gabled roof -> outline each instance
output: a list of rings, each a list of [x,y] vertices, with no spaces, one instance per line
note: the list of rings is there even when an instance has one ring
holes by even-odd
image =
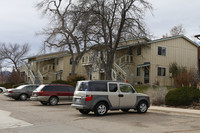
[[[141,43],[137,43],[126,45],[124,45],[117,47],[117,50],[119,50],[131,47],[144,45],[148,45],[148,43],[147,42],[143,42]]]
[[[175,36],[163,38],[153,40],[149,40],[148,38],[148,42],[137,43],[126,45],[122,46],[124,45],[118,47],[117,50],[119,50],[131,47],[145,45],[151,45],[153,43],[164,41],[168,41],[169,40],[178,38],[182,38],[186,40],[192,44],[197,47],[199,47],[200,45],[199,45],[195,42],[183,35],[178,35],[176,36]],[[129,41],[131,41],[130,39]]]
[[[54,54],[58,54],[63,53],[64,54],[59,56],[62,56],[69,55],[69,51],[58,51],[60,52],[56,52],[44,54],[32,56],[25,58],[23,60],[36,58],[41,57],[52,55],[55,55],[55,57],[58,57],[58,55],[57,56]]]
[[[175,36],[169,37],[153,40],[148,43],[154,43],[158,42],[165,41],[178,38],[182,38],[188,41],[197,47],[199,47],[199,45],[195,42],[183,35],[179,35]]]

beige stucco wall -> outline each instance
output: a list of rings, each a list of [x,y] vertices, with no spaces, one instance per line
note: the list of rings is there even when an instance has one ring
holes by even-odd
[[[132,66],[131,66],[133,74],[130,70],[126,69],[124,69],[128,74],[128,79],[130,83],[140,82],[144,83],[144,68],[142,68],[141,75],[142,76],[136,76],[137,70],[137,65],[143,64],[145,62],[150,62],[150,84],[154,84],[159,83],[159,85],[164,86],[169,86],[173,85],[173,79],[170,78],[169,69],[169,64],[175,62],[179,65],[185,67],[189,70],[197,70],[198,62],[197,54],[198,55],[197,47],[190,42],[183,38],[178,38],[174,39],[164,41],[156,42],[155,42],[146,46],[142,46],[142,53],[140,56],[136,56],[137,48],[133,48],[134,62]],[[158,67],[162,67],[166,68],[166,76],[162,77],[157,75],[157,73]],[[166,49],[166,56],[162,56],[158,55],[158,46],[165,47]],[[130,74],[135,76],[131,77]]]
[[[70,63],[70,60],[71,56],[70,55],[68,56],[64,56],[63,59],[63,80],[67,80],[67,78],[71,72],[72,66]],[[86,76],[84,77],[89,78],[87,76],[86,69],[85,69],[83,65],[82,67],[81,59],[76,67],[75,73],[79,75]]]
[[[198,64],[198,57],[197,59],[198,54],[197,47],[188,41],[183,38],[175,38],[177,39],[173,39],[166,41],[159,42],[151,44],[151,60],[150,58],[151,66],[151,81],[152,83],[156,81],[158,81],[160,84],[165,86],[170,85],[174,82],[173,81],[170,77],[169,72],[169,64],[176,62],[179,66],[183,66],[187,68],[189,70],[197,70]],[[157,76],[157,67],[165,67],[166,69],[166,76],[164,77]],[[166,47],[166,56],[162,56],[158,55],[158,46]]]

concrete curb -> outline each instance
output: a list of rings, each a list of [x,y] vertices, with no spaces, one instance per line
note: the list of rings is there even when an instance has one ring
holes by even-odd
[[[199,116],[200,118],[200,110],[188,109],[176,108],[168,107],[154,106],[150,106],[149,110],[152,111],[162,112],[167,113],[174,113],[179,114],[192,115]]]

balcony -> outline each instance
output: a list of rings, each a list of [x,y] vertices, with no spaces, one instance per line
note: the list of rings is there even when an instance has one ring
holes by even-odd
[[[133,63],[133,55],[125,55],[121,57],[115,61],[117,65],[121,66],[121,65]]]
[[[90,56],[83,56],[82,59],[82,65],[85,66],[91,66],[94,62],[92,57]]]

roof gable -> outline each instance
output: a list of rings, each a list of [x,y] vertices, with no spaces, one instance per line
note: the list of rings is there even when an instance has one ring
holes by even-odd
[[[192,44],[197,47],[199,47],[199,45],[195,42],[183,35],[179,35],[175,36],[164,38],[153,40],[148,43],[154,43],[164,41],[172,40],[173,39],[182,38],[186,40]]]

